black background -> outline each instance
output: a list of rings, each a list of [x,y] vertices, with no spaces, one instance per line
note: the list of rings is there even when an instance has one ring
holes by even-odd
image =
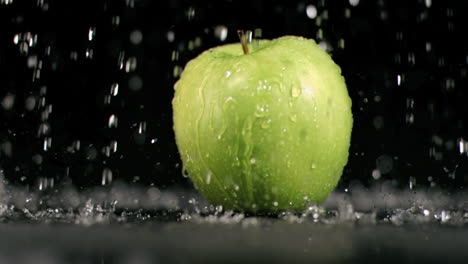
[[[37,186],[40,179],[54,179],[55,184],[69,180],[83,188],[102,184],[103,171],[107,168],[112,172],[112,179],[146,185],[153,184],[161,188],[181,185],[190,188],[190,182],[181,176],[181,166],[172,129],[171,101],[174,81],[178,80],[173,68],[182,66],[205,49],[225,43],[238,41],[235,31],[239,29],[262,29],[262,38],[274,38],[284,35],[298,35],[326,42],[335,61],[341,66],[353,104],[354,125],[349,161],[339,186],[343,189],[356,180],[368,186],[375,182],[387,181],[407,189],[411,180],[419,186],[461,190],[468,185],[467,152],[460,153],[459,145],[468,139],[467,123],[468,107],[468,41],[465,27],[468,23],[464,1],[385,0],[367,1],[151,1],[147,0],[97,1],[16,1],[0,0],[0,102],[14,96],[14,106],[0,108],[0,169],[6,181],[15,184]],[[114,83],[119,83],[119,93],[106,105],[104,101]],[[108,157],[101,151],[114,140],[118,143],[117,151]],[[126,73],[124,64],[133,56],[137,62],[136,70]],[[35,42],[25,51],[20,48],[28,31]],[[136,30],[142,33],[142,42],[136,45],[130,41],[130,34]],[[143,82],[142,88],[135,91],[128,85],[136,76]],[[118,117],[118,127],[108,128],[108,121],[112,113]],[[25,109],[25,99],[34,97],[36,104],[33,110]],[[228,31],[227,38],[222,41],[216,33],[224,25]],[[306,11],[313,6],[317,9],[317,17],[309,18]],[[41,123],[51,128],[47,133],[38,133]],[[95,38],[88,40],[89,28],[95,28]],[[43,146],[46,139],[51,138],[51,147],[45,151]],[[34,57],[43,64],[27,67]],[[375,168],[384,173],[379,177],[372,177]],[[52,111],[47,118],[42,117],[50,104]],[[146,124],[146,130],[139,134],[139,124]],[[23,34],[18,43],[13,42],[16,34]],[[86,49],[93,52],[92,58],[86,58]],[[33,78],[34,72],[40,70],[40,78]],[[80,149],[70,147],[79,140]],[[118,68],[123,58],[124,68]],[[39,105],[40,100],[45,100],[44,106]]]

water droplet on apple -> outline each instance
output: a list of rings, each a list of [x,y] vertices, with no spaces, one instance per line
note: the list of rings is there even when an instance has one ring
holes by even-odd
[[[271,119],[266,119],[268,120],[264,120],[261,124],[261,128],[264,129],[268,129],[270,127]]]
[[[236,156],[233,164],[234,166],[239,167],[240,165],[240,161],[238,157]]]
[[[210,184],[212,176],[212,172],[210,171],[209,170],[206,174],[206,179],[205,177],[206,183],[206,184]]]
[[[300,88],[296,86],[292,86],[291,91],[291,95],[294,99],[295,98],[299,97],[301,93],[301,89]]]
[[[312,163],[311,167],[312,169],[316,169],[316,164],[314,163]]]
[[[225,74],[226,78],[227,78],[231,75],[231,71],[226,71]]]
[[[251,164],[255,164],[256,163],[256,159],[255,158],[251,158],[250,161]]]
[[[256,107],[255,116],[258,117],[258,118],[267,116],[269,112],[269,105],[267,104],[263,104],[261,105],[257,105]]]
[[[190,176],[189,175],[188,171],[185,166],[182,166],[182,176],[186,178]]]
[[[293,122],[296,122],[297,120],[297,114],[293,114],[290,116],[290,120]]]

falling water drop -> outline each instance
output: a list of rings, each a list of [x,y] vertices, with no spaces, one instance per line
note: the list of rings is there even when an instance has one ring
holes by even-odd
[[[309,5],[306,7],[306,11],[307,17],[310,17],[308,18],[312,19],[316,18],[317,14],[317,8],[313,5]]]
[[[409,181],[409,187],[411,190],[415,187],[416,183],[416,178],[414,176],[410,176]]]
[[[139,30],[135,30],[131,32],[129,38],[130,38],[130,42],[134,45],[138,45],[142,42],[143,38],[143,35],[141,31]]]
[[[112,171],[108,168],[104,168],[102,172],[102,176],[101,185],[105,186],[111,183],[113,179],[113,175]]]
[[[116,115],[112,114],[109,118],[108,123],[108,127],[111,128],[116,128],[118,125],[118,119]]]
[[[92,41],[95,36],[96,32],[96,28],[94,27],[90,27],[88,31],[88,40],[91,41]]]
[[[137,61],[136,57],[131,57],[129,58],[128,58],[125,64],[125,72],[132,72],[136,70],[137,65]]]
[[[228,35],[228,30],[226,26],[222,25],[218,25],[217,27],[216,25],[214,32],[216,37],[222,41],[225,41]]]

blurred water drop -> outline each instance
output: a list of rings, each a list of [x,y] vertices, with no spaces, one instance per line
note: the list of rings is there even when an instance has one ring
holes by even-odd
[[[39,92],[41,96],[43,96],[47,94],[47,87],[46,86],[42,86],[40,89],[40,92]]]
[[[344,49],[345,47],[345,40],[342,38],[341,38],[338,43],[338,47],[341,49]]]
[[[214,33],[216,37],[222,41],[225,41],[228,35],[228,30],[226,26],[222,25],[219,25],[215,27]]]
[[[34,110],[34,109],[36,105],[36,97],[31,95],[27,97],[25,101],[25,107],[27,111],[31,111]]]
[[[345,19],[346,18],[350,18],[351,16],[351,10],[348,8],[346,8],[344,12]]]
[[[309,18],[312,19],[316,18],[317,14],[317,8],[313,5],[308,5],[306,8],[306,13]]]
[[[29,50],[29,47],[27,43],[23,42],[22,41],[19,45],[19,49],[21,54],[23,55],[27,55]]]
[[[54,186],[54,178],[50,178],[42,177],[38,179],[38,189],[41,191],[43,191],[49,188],[53,188]]]
[[[380,172],[382,174],[386,174],[392,171],[393,169],[393,159],[391,156],[384,154],[383,154],[376,159],[376,167]]]
[[[425,0],[424,2],[426,7],[429,8],[432,6],[432,0]]]
[[[111,183],[113,179],[113,175],[112,170],[108,168],[104,168],[102,172],[102,174],[101,185],[103,186],[107,185]]]
[[[175,39],[175,33],[172,31],[168,31],[166,35],[166,37],[169,42],[173,42]]]
[[[451,217],[450,218],[450,213],[448,211],[442,210],[440,214],[440,219],[441,223],[445,223],[449,221]]]
[[[177,65],[175,67],[174,65],[173,72],[173,77],[175,78],[179,77],[182,72],[182,68],[183,69],[181,66]]]
[[[140,123],[139,121],[138,129],[138,133],[141,134],[145,132],[146,130],[146,125],[147,127],[146,121],[141,121]]]
[[[384,126],[384,119],[383,117],[379,115],[380,116],[375,116],[373,119],[373,124],[376,130],[379,130],[383,128]]]
[[[5,141],[0,144],[0,149],[2,154],[3,153],[5,156],[10,157],[12,156],[13,145],[12,144],[10,141]]]
[[[262,29],[260,28],[256,28],[254,31],[254,38],[261,38],[262,36]]]
[[[112,114],[109,118],[108,123],[108,127],[111,128],[116,128],[118,125],[118,119],[116,115]]]
[[[210,171],[209,170],[206,174],[205,179],[206,184],[210,184],[212,176],[212,172]]]
[[[120,24],[120,16],[116,15],[117,16],[113,16],[111,19],[111,23],[114,27],[118,27]]]
[[[321,40],[318,44],[320,48],[328,53],[332,52],[333,50],[333,46],[332,48],[331,44],[324,40],[322,42]]]
[[[135,6],[135,1],[133,0],[125,0],[125,3],[127,7],[134,8]]]
[[[94,27],[90,27],[88,31],[88,40],[91,41],[94,39],[96,32],[96,28]]]
[[[444,82],[444,88],[448,91],[453,91],[455,87],[455,81],[454,79],[449,77],[450,78],[446,78]]]
[[[466,141],[462,138],[461,137],[458,141],[458,149],[460,154],[466,153],[468,156],[468,141]]]
[[[136,70],[137,65],[137,61],[136,57],[131,57],[129,58],[128,58],[125,64],[125,70],[128,74],[128,72],[132,72]]]
[[[29,56],[27,60],[27,67],[30,68],[35,68],[38,64],[38,57],[35,55],[31,56]]]
[[[130,38],[130,42],[134,45],[138,45],[142,42],[143,38],[143,35],[141,31],[139,30],[135,30],[131,32],[129,38]]]
[[[114,83],[111,85],[110,94],[113,96],[117,96],[119,91],[119,85],[118,83]]]
[[[43,149],[44,151],[48,151],[51,147],[52,143],[52,138],[50,137],[45,137],[43,141]]]
[[[317,167],[316,163],[314,161],[311,166],[311,169],[316,169]]]
[[[81,144],[80,140],[77,140],[73,142],[72,145],[74,150],[79,151],[80,149]]]
[[[323,31],[320,27],[317,31],[316,36],[316,40],[322,40],[323,38]],[[325,50],[326,50],[326,47],[323,47],[321,46],[322,49]],[[320,46],[320,44],[318,45]]]
[[[414,65],[415,63],[415,54],[411,52],[409,53],[408,54],[408,62],[410,65]]]
[[[111,96],[109,95],[105,95],[104,98],[104,104],[110,104],[111,102]]]
[[[117,61],[118,66],[119,70],[122,70],[124,67],[125,52],[124,51],[120,51],[119,54]]]
[[[73,50],[70,54],[70,59],[76,61],[78,58],[78,52],[74,51]]]
[[[349,0],[350,5],[353,6],[357,6],[359,4],[360,0]]]
[[[143,82],[142,78],[138,75],[132,75],[134,76],[130,77],[128,81],[129,89],[133,91],[137,91],[141,90],[143,86]]]
[[[37,132],[38,137],[43,137],[41,136],[47,135],[49,134],[51,129],[49,124],[45,122],[39,125],[38,134]]]
[[[187,15],[188,20],[192,20],[194,18],[195,14],[195,8],[192,6],[191,6],[187,9],[186,13],[186,17]]]
[[[386,21],[388,18],[388,12],[384,10],[383,9],[380,13],[380,16],[381,20]]]
[[[379,169],[374,169],[372,172],[372,177],[376,180],[380,179],[381,175],[381,173]]]
[[[43,157],[39,154],[36,154],[32,157],[32,161],[37,165],[41,165],[43,161]]]
[[[87,50],[86,48],[85,54],[85,58],[89,59],[93,59],[94,55],[94,50],[90,48],[88,48]]]
[[[413,187],[414,189],[416,185],[416,178],[414,176],[410,176],[409,179],[409,187],[412,191]]]
[[[426,52],[430,52],[432,49],[432,44],[430,42],[426,42],[425,47]]]
[[[13,108],[15,100],[15,95],[13,94],[8,94],[2,99],[1,103],[2,107],[6,110],[11,110]]]
[[[113,153],[114,151],[114,153],[118,151],[117,150],[118,142],[116,140],[112,140],[110,143],[110,147]]]
[[[95,160],[97,158],[98,152],[94,146],[93,145],[89,145],[87,148],[86,153],[86,159],[89,160]]]

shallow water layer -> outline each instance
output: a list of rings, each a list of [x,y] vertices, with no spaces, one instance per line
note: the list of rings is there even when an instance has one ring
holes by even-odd
[[[261,218],[249,218],[237,223],[226,224],[220,220],[216,223],[198,222],[178,223],[170,222],[150,221],[143,225],[123,224],[85,226],[81,225],[9,224],[0,224],[0,262],[5,263],[120,263],[124,264],[147,263],[311,263],[354,263],[371,261],[378,263],[462,263],[468,257],[468,253],[463,248],[468,241],[468,230],[463,228],[455,228],[439,225],[407,225],[400,227],[389,225],[355,225],[344,223],[334,225],[318,224],[309,221],[299,224],[286,221]]]
[[[59,223],[90,225],[104,223],[129,223],[171,221],[184,222],[237,224],[241,223],[254,224],[264,217],[295,223],[312,222],[332,225],[345,223],[370,225],[387,224],[399,226],[406,224],[432,224],[452,226],[466,226],[468,222],[468,193],[463,191],[451,193],[439,188],[421,188],[410,190],[403,190],[384,183],[367,188],[359,184],[354,184],[344,191],[335,190],[323,204],[310,204],[305,212],[285,212],[259,216],[226,210],[221,206],[211,205],[193,189],[170,189],[162,190],[153,186],[133,185],[117,182],[111,186],[90,188],[80,192],[72,186],[64,186],[48,192],[30,191],[25,187],[3,185],[0,189],[0,222]]]
[[[269,215],[255,215],[225,210],[220,206],[211,205],[192,189],[159,189],[155,187],[115,182],[111,185],[80,190],[66,185],[47,191],[31,191],[24,187],[0,185],[0,263],[117,263],[121,264],[154,263],[352,263],[364,262],[389,263],[462,263],[468,256],[468,252],[463,249],[468,241],[468,194],[462,191],[451,193],[439,188],[414,188],[410,190],[403,190],[385,182],[367,188],[355,182],[346,190],[333,192],[323,204],[310,206],[302,213],[285,212]]]

